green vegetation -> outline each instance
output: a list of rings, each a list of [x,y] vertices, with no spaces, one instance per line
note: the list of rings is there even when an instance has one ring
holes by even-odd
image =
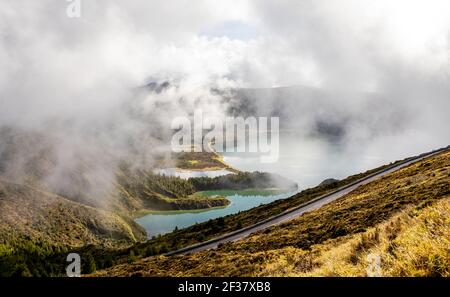
[[[174,250],[197,243],[237,230],[268,218],[294,207],[349,184],[355,181],[385,168],[392,164],[389,164],[358,174],[349,177],[338,182],[307,189],[289,198],[280,200],[245,211],[235,214],[226,216],[223,218],[225,222],[223,228],[217,228],[218,223],[218,219],[212,220],[183,229],[176,233],[171,233],[158,237],[152,239],[144,243],[137,244],[135,248],[139,250],[145,250],[147,246],[153,246],[158,247],[163,243],[168,245],[170,250]],[[117,254],[118,263],[123,252]],[[198,182],[204,179],[199,177]],[[212,183],[213,186],[217,183]]]
[[[130,250],[133,249],[136,255],[141,258],[147,256],[147,251],[152,250],[152,255],[158,255],[162,253],[162,246],[166,250],[171,251],[207,240],[245,227],[275,215],[325,194],[333,191],[339,188],[387,167],[389,164],[368,171],[360,174],[354,175],[337,182],[308,189],[301,192],[289,198],[275,201],[269,204],[263,205],[237,214],[229,215],[219,219],[212,220],[170,233],[154,237],[146,242],[138,243],[131,247],[121,250],[112,251],[111,257],[115,259],[114,264],[125,263]],[[101,250],[93,248],[88,251],[94,254],[100,259],[105,255]]]
[[[111,208],[114,212],[77,202],[75,195],[69,199],[43,191],[33,186],[26,186],[0,181],[0,210],[2,214],[0,225],[0,276],[38,276],[65,275],[66,257],[69,252],[80,253],[82,260],[82,273],[101,271],[112,266],[126,265],[127,273],[140,270],[134,265],[142,265],[141,258],[154,256],[212,238],[250,225],[334,190],[379,170],[383,167],[303,191],[292,197],[236,214],[199,224],[180,230],[176,228],[172,233],[155,237],[143,243],[145,232],[133,222],[130,216],[146,209],[182,209],[214,207],[214,201],[226,201],[223,197],[209,198],[198,190],[210,191],[222,187],[239,189],[264,185],[270,188],[278,186],[281,182],[263,173],[240,173],[213,179],[198,178],[187,180],[153,174],[147,171],[131,170],[122,164],[117,174],[117,191],[111,201]],[[166,257],[156,257],[150,261],[148,272],[156,275],[172,273],[176,275],[186,271],[193,275],[219,275],[219,269],[229,269],[229,273],[251,275],[257,274],[254,263],[261,261],[252,257],[276,257],[278,251],[289,249],[307,251],[328,241],[354,235],[383,222],[396,212],[410,205],[418,205],[419,209],[430,205],[448,191],[448,154],[443,153],[425,162],[415,171],[408,171],[411,177],[403,185],[393,180],[367,190],[368,196],[361,195],[365,200],[353,199],[343,209],[333,204],[322,209],[332,211],[317,214],[314,218],[306,215],[280,228],[271,228],[238,243],[224,245],[217,251],[198,254],[192,261],[198,265],[198,271],[187,267],[185,256],[172,259],[181,259],[168,266]],[[166,273],[156,268],[153,261],[163,261],[161,267],[167,267]],[[206,267],[206,262],[217,263],[216,270]],[[374,198],[368,198],[374,190],[381,192]],[[240,267],[234,269],[230,261],[236,261]],[[154,201],[162,201],[162,207],[155,205]],[[125,274],[121,269],[116,275]],[[284,181],[287,186],[293,183]],[[291,230],[285,234],[283,230]]]
[[[189,170],[213,170],[226,169],[232,172],[240,172],[225,163],[220,155],[215,152],[205,152],[190,152],[174,153],[172,157],[176,160],[175,164],[177,168]]]
[[[230,189],[238,190],[247,189],[259,189],[276,188],[286,190],[297,190],[297,184],[278,175],[269,173],[257,172],[238,172],[240,173],[221,176],[213,178],[202,177],[194,178],[190,178],[189,180],[193,185],[196,190],[201,191],[213,190]]]
[[[279,189],[277,188],[267,189],[249,188],[251,189],[235,190],[222,189],[220,190],[212,190],[197,192],[199,193],[209,197],[220,196],[231,196],[237,194],[241,196],[267,196],[276,195],[284,193],[286,193],[287,189]]]
[[[128,166],[122,165],[117,176],[117,186],[122,204],[125,204],[127,209],[133,212],[138,211],[139,214],[146,213],[153,211],[188,210],[204,209],[214,207],[220,207],[228,205],[230,202],[223,197],[216,197],[212,198],[198,191],[225,189],[235,189],[237,190],[248,189],[279,188],[287,190],[294,190],[298,187],[296,184],[279,176],[274,174],[255,172],[251,173],[247,172],[240,172],[236,174],[230,174],[213,178],[204,177],[192,178],[185,180],[178,177],[174,177],[156,174],[151,171],[135,170],[130,170]]]
[[[56,253],[62,253],[67,252],[67,248],[51,245],[44,242],[22,241],[11,240],[8,244],[0,244],[0,276],[5,277],[15,277],[20,276],[24,277],[29,276],[36,276],[40,277],[49,276],[60,273],[59,267],[47,261],[47,257],[54,255]]]
[[[69,247],[76,247],[88,244],[95,244],[109,246],[127,246],[132,243],[145,238],[145,231],[130,219],[108,211],[98,209],[68,200],[68,199],[27,186],[10,183],[0,180],[0,210],[2,215],[0,223],[0,243],[8,244],[17,239],[18,241],[25,240],[54,243],[60,243]]]
[[[149,192],[156,192],[164,195],[170,198],[181,198],[186,197],[194,193],[195,189],[191,183],[183,179],[176,177],[154,174],[150,171],[138,170],[131,170],[128,166],[121,164],[117,177],[117,183],[126,191],[139,194]]]
[[[118,191],[111,200],[111,208],[114,212],[82,204],[51,193],[46,192],[37,188],[0,181],[0,208],[2,215],[0,226],[0,243],[2,256],[0,260],[0,275],[35,275],[39,276],[56,275],[64,275],[67,263],[65,258],[69,252],[78,252],[82,258],[82,272],[91,273],[97,269],[103,269],[121,261],[127,262],[131,259],[138,259],[145,255],[156,255],[182,246],[183,242],[175,239],[168,243],[161,237],[155,238],[157,244],[145,245],[132,245],[145,239],[145,231],[132,220],[130,215],[141,214],[146,211],[165,210],[187,210],[226,206],[230,202],[222,197],[211,198],[197,191],[191,180],[184,180],[180,178],[154,174],[148,171],[132,170],[122,163],[117,173],[116,184]],[[213,232],[219,233],[224,227],[224,220],[217,225],[211,222]],[[248,174],[239,176],[256,180],[260,174]],[[204,235],[197,235],[196,240],[204,240]],[[175,230],[173,234],[178,234],[182,230]]]
[[[257,232],[242,240],[221,245],[217,250],[205,251],[187,255],[168,257],[160,256],[137,261],[132,264],[118,265],[106,270],[98,272],[97,276],[163,275],[178,276],[228,276],[289,275],[366,275],[367,256],[374,253],[381,257],[381,273],[385,275],[402,276],[450,276],[448,237],[450,238],[449,224],[450,172],[450,152],[446,152],[421,161],[362,186],[349,194],[331,203],[291,221]],[[220,225],[225,226],[231,222],[224,218]],[[182,230],[177,232],[179,241]]]
[[[62,197],[26,186],[0,181],[0,211],[2,215],[0,223],[0,276],[46,276],[63,274],[66,263],[65,258],[70,250],[77,249],[87,245],[96,246],[103,249],[124,248],[138,241],[145,239],[145,231],[131,220],[113,213],[73,202]],[[50,260],[56,255],[62,255],[56,261]],[[108,267],[98,263],[97,268]],[[108,264],[108,266],[113,265],[111,260]],[[88,258],[89,253],[83,255]],[[89,269],[85,271],[94,272]],[[91,262],[90,267],[94,267]]]
[[[229,201],[222,197],[216,198],[210,198],[204,195],[196,194],[197,191],[191,182],[180,178],[156,174],[151,171],[137,170],[132,170],[127,166],[122,164],[116,178],[118,193],[121,202],[127,210],[133,213],[138,211],[140,213],[153,210],[184,210],[201,209],[228,205]]]

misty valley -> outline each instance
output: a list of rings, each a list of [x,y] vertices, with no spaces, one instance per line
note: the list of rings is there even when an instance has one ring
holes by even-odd
[[[87,274],[116,265],[134,262],[141,258],[164,254],[226,234],[242,229],[281,213],[317,197],[349,184],[386,167],[371,167],[371,162],[382,164],[383,160],[371,158],[369,163],[354,164],[344,161],[355,159],[352,155],[332,147],[338,144],[328,144],[331,153],[327,153],[323,141],[316,139],[305,140],[301,153],[288,142],[293,139],[282,132],[280,136],[281,149],[278,164],[262,164],[243,154],[208,152],[187,152],[155,155],[153,165],[147,168],[124,159],[114,162],[114,166],[107,167],[113,174],[104,175],[95,162],[84,156],[71,166],[61,167],[57,154],[46,135],[28,132],[12,127],[0,128],[0,134],[3,140],[0,157],[0,191],[1,207],[9,210],[3,213],[0,251],[2,258],[0,269],[1,275],[34,275],[43,276],[64,274],[65,257],[69,252],[81,254],[82,260],[82,273]],[[311,158],[311,152],[317,151],[319,145],[323,150],[318,159]],[[301,164],[305,171],[289,174],[290,170],[296,171],[295,164]],[[21,162],[24,155],[30,155],[26,162]],[[359,171],[364,173],[353,175],[348,174]],[[295,177],[291,181],[287,176]]]

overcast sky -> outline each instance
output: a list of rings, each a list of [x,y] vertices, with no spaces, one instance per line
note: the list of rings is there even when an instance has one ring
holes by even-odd
[[[341,0],[261,1],[229,0],[225,1],[179,0],[81,0],[81,18],[69,18],[66,13],[69,2],[62,0],[0,0],[0,125],[18,125],[35,128],[62,120],[69,120],[85,128],[84,123],[101,125],[111,122],[120,123],[120,127],[113,136],[139,134],[143,129],[122,112],[123,102],[130,98],[132,89],[154,80],[175,82],[180,88],[159,96],[151,95],[140,102],[139,109],[162,121],[182,112],[200,102],[212,113],[220,114],[224,109],[216,95],[209,93],[210,88],[304,86],[339,92],[372,92],[389,95],[383,102],[384,110],[376,109],[380,114],[395,107],[396,111],[407,110],[411,121],[406,128],[408,137],[399,139],[398,145],[419,150],[449,144],[450,83],[450,0]],[[165,113],[155,113],[156,102],[166,102],[169,107]],[[176,106],[180,96],[193,105]],[[312,111],[305,110],[298,115],[307,117]],[[350,98],[347,106],[357,104]]]
[[[373,1],[365,0],[315,1],[141,1],[81,0],[81,18],[68,18],[66,14],[67,0],[26,1],[22,0],[1,0],[0,5],[0,88],[2,103],[9,107],[13,100],[23,114],[24,104],[28,106],[37,94],[52,102],[52,109],[65,108],[65,100],[92,101],[91,94],[111,90],[110,86],[129,86],[142,84],[151,78],[184,80],[194,87],[213,84],[236,86],[261,87],[300,85],[367,91],[383,91],[387,88],[407,88],[411,82],[447,83],[449,78],[450,2],[443,0],[389,0]],[[29,107],[34,114],[35,105]],[[13,112],[10,117],[21,116]]]

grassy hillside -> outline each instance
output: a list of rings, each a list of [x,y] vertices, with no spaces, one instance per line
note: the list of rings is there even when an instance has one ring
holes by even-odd
[[[177,168],[189,170],[214,170],[227,169],[233,172],[240,172],[225,163],[220,155],[214,152],[205,152],[190,152],[174,153],[172,156],[175,161],[175,165]]]
[[[242,240],[220,246],[217,250],[201,252],[189,255],[169,257],[160,256],[147,258],[133,263],[122,264],[97,273],[98,276],[163,275],[177,276],[195,275],[211,276],[289,275],[293,274],[308,275],[364,275],[365,259],[368,254],[377,252],[381,259],[381,272],[387,275],[448,275],[450,268],[448,254],[449,223],[448,218],[448,199],[450,195],[450,152],[446,151],[438,155],[421,161],[361,187],[338,200],[289,222],[258,232]],[[339,249],[347,251],[339,254]]]
[[[260,172],[238,172],[240,173],[221,176],[213,178],[201,177],[189,179],[195,189],[199,191],[229,189],[239,190],[252,188],[256,189],[275,188],[286,190],[297,190],[297,184],[287,179],[275,174]]]
[[[127,260],[131,249],[146,239],[145,231],[133,221],[133,217],[150,210],[201,209],[228,205],[229,201],[222,197],[211,198],[200,193],[191,180],[184,180],[180,178],[154,174],[151,168],[146,170],[134,168],[125,162],[113,162],[105,167],[97,166],[104,163],[90,159],[86,156],[72,156],[61,164],[53,145],[55,140],[46,135],[2,127],[0,131],[0,204],[0,275],[59,275],[64,274],[65,258],[70,250],[78,252],[93,265],[82,271],[90,272],[94,266],[100,268],[111,266],[115,261],[116,255],[121,255],[120,260]],[[263,181],[268,183],[267,176],[255,173],[231,175],[219,180],[224,181],[232,181],[240,187],[245,187],[245,183],[251,181],[246,187],[254,187],[254,182]],[[145,253],[157,254],[168,249],[164,244],[145,249]],[[206,179],[202,179],[202,188],[208,189],[214,183],[208,184]]]
[[[116,181],[117,194],[120,207],[124,209],[131,214],[148,210],[175,210],[198,209],[228,205],[229,201],[222,197],[212,198],[202,195],[194,195],[198,191],[191,182],[180,178],[155,174],[150,170],[131,170],[123,164],[118,171]]]
[[[114,264],[128,262],[130,253],[134,254],[135,258],[139,258],[163,253],[181,248],[213,238],[242,228],[263,220],[330,192],[387,167],[389,164],[362,173],[347,177],[346,179],[304,190],[297,194],[286,199],[278,200],[268,204],[256,207],[252,209],[235,214],[197,224],[193,226],[153,238],[147,242],[139,243],[126,249],[115,251],[107,256],[114,258]],[[205,184],[202,177],[195,182],[199,188],[214,189],[218,182],[223,182],[223,178],[209,179]],[[88,252],[95,255],[97,259],[103,259],[105,256],[104,251],[91,247]],[[232,180],[241,175],[244,179],[248,178],[248,174],[239,174],[226,181],[227,184],[234,184]],[[274,187],[273,183],[269,183],[270,187]],[[253,173],[254,176],[258,176],[258,173]],[[235,185],[239,185],[238,181]]]
[[[450,276],[450,199],[446,198],[422,209],[417,209],[410,207],[383,223],[377,225],[362,233],[330,241],[314,247],[310,253],[312,259],[310,268],[301,270],[291,263],[282,268],[275,263],[267,265],[262,271],[261,275],[290,275],[309,276],[313,275],[328,276],[351,276],[355,275],[364,276],[368,274],[367,268],[374,257],[379,256],[380,266],[379,273],[376,270],[368,273],[378,273],[383,276]],[[297,254],[294,249],[291,254]]]
[[[60,253],[87,245],[93,245],[104,248],[119,247],[126,247],[138,241],[145,239],[145,231],[131,220],[108,211],[97,209],[68,200],[62,197],[26,186],[14,184],[0,180],[0,211],[1,215],[0,224],[0,275],[46,275],[53,270],[43,258],[54,253]]]
[[[293,183],[275,176],[262,173],[239,173],[211,179],[204,178],[184,179],[153,174],[151,169],[145,170],[137,169],[118,161],[105,176],[111,176],[113,181],[107,192],[98,192],[96,188],[102,188],[103,175],[96,176],[92,173],[105,173],[105,168],[93,168],[89,159],[73,157],[73,162],[60,167],[50,141],[45,141],[45,136],[31,133],[22,134],[10,129],[0,129],[0,160],[0,275],[64,275],[65,259],[68,252],[79,252],[84,260],[82,272],[87,273],[114,265],[138,261],[142,258],[160,254],[227,233],[255,223],[343,186],[381,169],[385,166],[338,181],[331,181],[314,188],[305,190],[294,196],[236,214],[212,220],[145,241],[145,232],[133,222],[132,217],[147,210],[196,209],[227,205],[228,201],[223,198],[209,198],[197,192],[201,190],[257,188],[262,187],[291,187]],[[217,267],[229,267],[229,274],[237,274],[228,261],[246,261],[256,255],[276,252],[285,249],[308,251],[331,240],[350,237],[382,223],[400,210],[412,205],[424,207],[448,194],[448,152],[413,166],[401,176],[390,175],[389,182],[378,181],[353,192],[345,203],[326,206],[316,215],[308,214],[283,226],[266,230],[238,243],[221,246],[220,251],[201,253],[197,256],[210,257],[208,253],[217,253]],[[198,260],[181,257],[167,268],[167,273],[178,274],[177,269],[186,265],[185,261]],[[251,263],[245,264],[242,274],[251,275],[265,272]],[[219,271],[210,270],[201,265],[191,274],[222,275]],[[153,258],[149,261],[164,261],[156,265],[168,265],[167,258]],[[155,274],[166,273],[149,266],[149,271]]]
[[[145,209],[156,210],[193,209],[206,208],[226,205],[230,202],[223,198],[211,199],[200,195],[192,196],[196,191],[190,183],[179,178],[152,174],[152,168],[132,168],[128,161],[118,160],[105,151],[103,160],[98,160],[98,156],[94,154],[71,152],[66,156],[61,156],[61,152],[56,149],[58,140],[44,134],[32,131],[26,131],[16,127],[0,127],[0,178],[54,193],[78,203],[106,210],[110,210],[128,215],[132,215],[136,211]],[[203,161],[196,166],[208,166],[205,162],[214,159],[217,164],[223,164],[216,160],[215,154],[195,153],[195,158]]]
[[[68,246],[75,247],[88,244],[117,245],[121,243],[126,245],[144,238],[145,232],[136,224],[114,213],[94,208],[70,201],[62,197],[26,186],[0,181],[0,210],[2,217],[0,224],[0,242],[6,242],[16,237],[22,237],[33,241],[38,240],[63,243]]]
[[[129,211],[134,212],[142,212],[146,210],[175,210],[198,209],[225,206],[229,204],[229,201],[223,197],[212,198],[202,194],[201,191],[224,189],[232,189],[236,190],[249,189],[254,189],[275,188],[286,191],[292,191],[297,189],[297,184],[280,176],[273,174],[257,172],[240,172],[236,174],[229,174],[213,178],[205,177],[190,178],[187,180],[177,177],[154,174],[152,171],[136,170],[131,170],[122,165],[116,178],[120,204]]]

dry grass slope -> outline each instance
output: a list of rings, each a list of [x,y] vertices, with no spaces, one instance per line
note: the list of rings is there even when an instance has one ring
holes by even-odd
[[[44,242],[54,245],[70,247],[78,247],[90,244],[99,244],[103,246],[127,246],[137,241],[145,239],[145,231],[131,221],[116,214],[77,203],[56,195],[32,188],[28,186],[13,184],[8,182],[0,181],[0,212],[2,216],[0,224],[0,243],[14,245],[14,241],[35,241]]]
[[[450,276],[450,199],[448,198],[418,211],[411,207],[396,215],[386,222],[369,229],[365,232],[328,241],[323,244],[313,246],[310,251],[292,248],[284,248],[278,257],[274,257],[261,268],[260,276],[365,276],[369,275],[390,276]],[[373,265],[377,262],[379,263],[379,268]]]
[[[223,245],[217,250],[167,258],[163,256],[149,258],[129,264],[118,265],[109,269],[97,272],[96,276],[129,276],[133,275],[148,276],[214,276],[327,275],[341,275],[346,276],[367,275],[368,255],[380,256],[381,275],[398,276],[435,275],[450,276],[449,246],[450,152],[446,151],[434,157],[421,161],[366,185],[360,187],[348,195],[315,211],[306,214],[294,220],[256,233],[240,241]]]

